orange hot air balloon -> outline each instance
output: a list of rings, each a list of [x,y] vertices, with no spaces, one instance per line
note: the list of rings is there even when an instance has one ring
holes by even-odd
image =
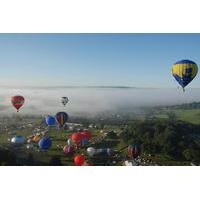
[[[14,96],[11,98],[11,102],[13,106],[17,109],[17,112],[19,112],[19,110],[23,105],[25,101],[25,100],[23,96]]]

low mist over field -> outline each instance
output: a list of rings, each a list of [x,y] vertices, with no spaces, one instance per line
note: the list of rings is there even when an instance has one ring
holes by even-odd
[[[121,110],[132,110],[137,109],[141,107],[147,107],[163,105],[173,105],[177,104],[188,103],[200,100],[200,89],[187,89],[184,94],[181,89],[173,88],[175,89],[153,89],[121,87],[59,87],[33,88],[29,87],[17,89],[9,87],[2,87],[0,90],[0,107],[1,115],[6,114],[11,114],[16,111],[12,106],[10,101],[10,97],[16,95],[21,95],[25,97],[25,105],[21,109],[21,114],[54,114],[59,111],[65,110],[71,115],[78,115],[82,113],[86,113],[94,115],[101,113],[101,112]],[[61,103],[61,96],[65,96],[69,97],[69,102],[65,109]]]

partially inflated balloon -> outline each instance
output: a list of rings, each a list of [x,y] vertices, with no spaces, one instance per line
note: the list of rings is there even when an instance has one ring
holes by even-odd
[[[198,72],[198,67],[196,63],[190,60],[182,60],[175,63],[172,68],[172,73],[177,82],[180,84],[184,92],[184,88],[194,79]]]
[[[73,142],[71,138],[70,137],[67,141],[67,144],[70,146],[74,145],[73,144]]]
[[[25,137],[23,136],[16,136],[11,139],[11,143],[18,144],[23,144],[25,141]]]
[[[68,156],[69,156],[73,155],[74,151],[74,148],[72,146],[68,146],[66,145],[63,149],[64,153]]]
[[[74,144],[79,145],[83,144],[82,143],[82,134],[80,133],[73,133],[71,137],[72,140]]]
[[[74,162],[76,166],[82,166],[84,164],[85,160],[85,156],[82,155],[78,155],[74,157]]]
[[[83,138],[85,138],[89,140],[90,139],[92,135],[90,134],[92,133],[87,130],[86,130],[82,132],[81,133]]]
[[[56,115],[56,119],[60,126],[61,127],[63,127],[68,120],[68,114],[64,112],[58,112]]]
[[[85,146],[89,144],[89,142],[87,138],[83,138],[82,141],[82,146]]]
[[[40,135],[35,135],[32,140],[34,140],[32,141],[37,143],[41,140],[42,136]]]
[[[47,125],[50,126],[55,126],[56,125],[56,121],[55,117],[51,116],[47,116],[45,119]]]
[[[22,96],[13,96],[11,99],[12,105],[17,109],[17,113],[19,110],[23,105],[25,101],[24,97]]]
[[[87,147],[87,152],[90,157],[91,155],[91,157],[95,155],[96,151],[95,148],[91,147],[89,147],[88,149]]]
[[[140,152],[139,153],[139,149],[137,145],[129,145],[128,148],[128,156],[132,158],[137,158],[138,157]]]
[[[45,150],[46,150],[50,149],[52,145],[52,141],[51,138],[47,137],[45,137],[41,139],[38,144],[40,149]]]

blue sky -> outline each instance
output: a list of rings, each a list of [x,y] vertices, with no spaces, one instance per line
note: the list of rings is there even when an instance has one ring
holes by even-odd
[[[190,59],[194,61],[198,64],[200,63],[200,34],[0,34],[0,85],[15,85],[38,86],[43,85],[48,86],[94,86],[98,85],[117,86],[154,87],[178,87],[171,74],[171,68],[173,63],[181,59]],[[197,75],[196,79],[192,82],[191,87],[199,87],[200,81],[200,77]]]

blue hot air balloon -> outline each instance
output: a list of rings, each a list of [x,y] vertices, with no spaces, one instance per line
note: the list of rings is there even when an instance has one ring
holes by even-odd
[[[50,126],[55,126],[56,125],[56,121],[55,117],[51,116],[47,116],[45,119],[47,125]]]
[[[45,137],[41,139],[38,144],[40,149],[45,150],[46,150],[50,149],[52,145],[52,141],[50,137]]]
[[[172,69],[172,73],[177,82],[180,84],[184,92],[184,88],[194,79],[198,72],[198,67],[196,63],[190,60],[180,60],[173,65]]]
[[[87,138],[83,138],[82,141],[82,146],[86,146],[90,143],[89,142]]]

